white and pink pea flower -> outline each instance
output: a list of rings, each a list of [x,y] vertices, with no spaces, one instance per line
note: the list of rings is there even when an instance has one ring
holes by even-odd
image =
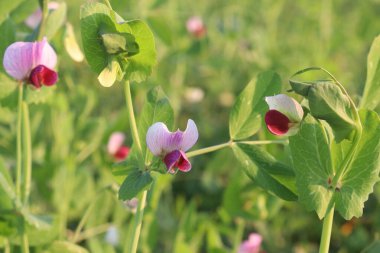
[[[289,136],[293,135],[297,133],[304,114],[302,107],[296,100],[288,96],[283,94],[278,94],[280,95],[270,96],[265,98],[266,101],[269,107],[269,111],[265,114],[265,121],[268,129],[272,134],[276,135]]]
[[[255,233],[251,233],[249,236],[248,240],[242,242],[239,248],[238,253],[259,253],[262,241],[262,236],[259,234]]]
[[[194,36],[194,37],[199,39],[205,36],[207,31],[206,27],[201,18],[197,16],[192,16],[194,17],[191,17],[187,20],[186,25],[187,31]]]
[[[113,156],[116,161],[121,161],[127,158],[128,154],[129,154],[130,148],[124,145],[123,144],[125,139],[125,135],[121,132],[114,132],[110,137],[108,142],[107,149],[108,153],[112,156]]]
[[[48,86],[54,85],[58,79],[58,74],[53,70],[57,62],[57,56],[54,50],[50,45],[45,36],[42,41],[30,42],[16,42],[7,47],[4,54],[3,65],[6,72],[11,76],[17,80],[32,84],[34,87],[39,88],[43,85]]]
[[[176,169],[177,167],[180,171],[187,172],[191,170],[191,164],[186,156],[185,152],[191,148],[196,142],[198,138],[198,131],[196,125],[193,120],[189,119],[187,123],[187,127],[185,131],[178,130],[174,132],[170,132],[165,124],[161,122],[158,122],[152,125],[148,130],[146,136],[146,142],[149,149],[155,156],[161,157],[167,168],[168,172],[172,174],[176,173],[175,167]]]
[[[40,23],[42,19],[42,12],[40,8],[39,8],[33,12],[25,21],[25,24],[29,27],[33,29],[37,28]],[[54,10],[58,8],[60,4],[57,2],[49,2],[48,5],[48,9],[49,11]]]

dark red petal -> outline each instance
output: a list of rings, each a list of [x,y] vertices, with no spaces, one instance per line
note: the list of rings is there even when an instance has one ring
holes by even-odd
[[[287,133],[289,129],[289,124],[290,122],[288,118],[283,114],[275,110],[269,110],[266,114],[265,116],[265,120],[268,130],[275,135],[283,135]]]
[[[39,88],[43,85],[48,86],[54,85],[57,82],[58,76],[56,72],[48,68],[43,65],[38,65],[38,66],[34,68],[31,72],[29,80],[31,84],[38,88]]]
[[[125,146],[121,146],[118,150],[114,155],[114,156],[117,161],[121,161],[127,158],[128,155],[130,150],[129,147]]]
[[[175,173],[175,170],[173,169],[177,168],[182,171],[184,172],[188,172],[191,168],[191,165],[184,152],[179,150],[174,150],[166,155],[163,160],[167,168],[169,173]]]

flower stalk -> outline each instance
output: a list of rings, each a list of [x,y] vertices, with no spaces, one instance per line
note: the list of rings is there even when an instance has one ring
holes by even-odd
[[[331,234],[333,222],[334,214],[334,206],[333,206],[325,217],[323,221],[323,225],[319,253],[328,253],[329,251],[329,247],[331,238]]]

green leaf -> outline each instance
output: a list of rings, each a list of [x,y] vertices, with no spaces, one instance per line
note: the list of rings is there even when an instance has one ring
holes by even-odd
[[[380,240],[376,240],[378,241],[375,241],[361,252],[362,253],[376,253],[380,252]]]
[[[0,24],[0,34],[2,35],[2,39],[0,41],[0,71],[4,71],[3,64],[3,58],[6,48],[15,41],[15,27],[13,23],[10,19],[6,19],[3,23]],[[0,98],[2,97],[3,91],[1,86],[0,90],[1,90]],[[2,80],[0,80],[0,85],[3,86],[2,84]],[[3,75],[1,72],[0,74]]]
[[[125,58],[119,58],[123,69],[127,80],[139,82],[143,81],[151,74],[153,66],[156,64],[156,53],[154,37],[151,31],[147,25],[143,21],[139,20],[132,20],[120,25],[127,24],[130,26],[132,35],[134,36],[139,48],[139,53],[130,57]]]
[[[166,124],[169,130],[173,127],[174,119],[174,113],[169,101],[162,89],[160,86],[153,88],[148,92],[145,103],[141,112],[138,124],[139,131],[140,141],[145,159],[145,164],[147,165],[151,164],[153,156],[149,150],[146,145],[146,135],[148,128],[152,125],[157,122],[162,122]]]
[[[54,241],[51,246],[45,251],[42,253],[88,253],[88,250],[80,246],[70,242],[64,241]]]
[[[120,187],[119,192],[119,199],[124,200],[129,200],[136,196],[141,192],[149,188],[153,181],[153,179],[148,171],[142,171],[138,170],[140,171],[133,171],[133,172],[129,174]]]
[[[281,88],[281,80],[279,75],[271,71],[267,71],[259,74],[256,79],[252,80],[241,93],[237,99],[231,111],[229,121],[230,137],[234,140],[241,140],[250,137],[258,131],[261,125],[261,116],[268,108],[264,99],[264,98],[280,92]]]
[[[135,40],[134,36],[128,33],[108,33],[100,35],[102,36],[103,43],[106,49],[107,53],[112,54],[122,53],[126,53],[127,56],[131,56],[136,54],[139,52],[139,48]]]
[[[355,127],[355,123],[352,118],[349,99],[333,81],[317,81],[309,83],[304,83],[304,87],[299,87],[303,83],[290,81],[290,83],[294,91],[308,99],[311,114],[316,118],[326,120],[333,130],[335,137],[338,142],[349,137]]]
[[[0,23],[2,23],[8,16],[11,12],[12,11],[20,5],[23,1],[24,0],[13,0],[11,1],[1,1],[0,4]]]
[[[86,58],[92,70],[99,74],[103,71],[103,70],[108,64],[108,55],[104,47],[102,39],[100,35],[104,30],[109,33],[113,32],[117,32],[113,21],[110,16],[110,10],[106,5],[98,3],[87,3],[81,6],[80,15],[80,23],[83,47]]]
[[[378,114],[372,111],[362,110],[359,113],[361,121],[363,125],[363,133],[353,160],[349,168],[339,183],[340,189],[335,192],[335,196],[336,208],[343,217],[348,220],[354,216],[359,217],[363,214],[364,203],[368,198],[369,194],[373,192],[374,185],[379,181],[380,165],[380,120]],[[346,145],[349,143],[344,143],[341,145]]]
[[[271,192],[284,200],[292,201],[297,200],[297,195],[295,194],[294,177],[294,173],[291,168],[275,159],[275,158],[265,151],[260,149],[253,145],[238,143],[233,146],[234,154],[240,162],[246,174],[261,187],[266,190]]]
[[[366,108],[371,109],[371,110],[375,109],[379,102],[380,92],[380,36],[377,36],[374,40],[368,55],[367,62],[367,76],[365,85],[362,99],[359,107]]]
[[[289,138],[290,146],[296,178],[296,183],[299,195],[299,201],[305,206],[307,210],[315,210],[321,220],[324,217],[328,209],[332,203],[330,203],[334,192],[331,188],[330,190],[329,179],[332,180],[334,173],[327,135],[321,123],[315,119],[311,115],[307,115],[304,120],[299,131],[296,135]]]
[[[54,10],[50,11],[50,12],[46,20],[45,34],[48,39],[48,40],[52,39],[57,32],[64,24],[66,20],[66,15],[67,7],[65,2],[60,2],[58,8]]]
[[[1,72],[0,73],[0,99],[2,99],[8,96],[15,91],[15,90],[18,86],[18,83],[14,80],[9,77],[5,74]]]
[[[56,86],[49,86],[51,87],[43,86],[42,87],[37,89],[34,87],[30,85],[25,85],[24,90],[25,101],[29,104],[37,104],[46,102],[46,101],[54,92],[56,88]]]
[[[169,23],[162,14],[157,15],[148,17],[147,21],[149,25],[152,29],[153,31],[158,37],[162,41],[168,46],[171,46],[173,43],[173,38],[172,31],[171,31]]]
[[[363,126],[363,133],[357,148],[356,154],[353,159],[349,168],[339,181],[336,189],[332,189],[331,182],[333,180],[334,172],[340,170],[340,166],[348,151],[352,144],[350,141],[344,141],[338,144],[336,143],[332,144],[332,156],[330,153],[330,145],[325,131],[322,125],[316,120],[309,115],[305,119],[298,134],[290,138],[290,145],[296,176],[296,180],[300,202],[304,204],[308,210],[315,210],[322,220],[329,208],[334,204],[337,211],[347,220],[351,219],[353,216],[360,217],[363,211],[364,203],[368,198],[369,194],[373,191],[374,184],[379,180],[380,164],[379,156],[380,152],[380,121],[378,116],[375,112],[365,111],[361,111],[360,116]]]

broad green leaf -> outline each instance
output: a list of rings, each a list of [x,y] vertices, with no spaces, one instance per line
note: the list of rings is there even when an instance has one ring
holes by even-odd
[[[331,204],[334,191],[330,189],[329,180],[332,180],[334,173],[327,135],[321,123],[313,118],[311,115],[307,115],[304,120],[299,131],[296,135],[289,138],[290,146],[296,178],[296,183],[299,195],[299,201],[305,206],[307,210],[315,210],[321,220],[324,217]]]
[[[1,1],[0,4],[0,23],[2,23],[8,16],[11,12],[12,11],[20,5],[24,0],[14,0],[10,1]]]
[[[233,146],[233,150],[237,158],[240,162],[246,174],[261,187],[266,190],[271,192],[284,200],[293,201],[297,199],[297,196],[295,192],[294,179],[294,171],[286,165],[278,161],[268,153],[252,145],[238,143]]]
[[[148,171],[143,171],[137,170],[139,171],[134,171],[129,174],[120,187],[119,192],[119,199],[124,200],[129,200],[136,196],[141,192],[148,189],[152,183],[153,179]]]
[[[50,11],[50,12],[46,20],[45,34],[48,39],[48,40],[52,39],[59,29],[63,26],[66,19],[66,15],[67,7],[65,2],[60,2],[58,8],[54,10]]]
[[[3,64],[3,58],[6,48],[15,41],[15,27],[13,23],[10,19],[6,19],[3,23],[0,24],[0,34],[2,35],[2,39],[0,41],[0,71],[4,71]],[[5,92],[0,87],[0,98],[5,96],[2,96]],[[3,80],[0,80],[0,86],[5,86],[3,85],[2,84]],[[2,76],[3,74],[4,73],[0,73]]]
[[[380,92],[380,36],[377,36],[374,40],[368,55],[367,62],[367,76],[365,85],[362,99],[359,107],[370,109],[372,110],[375,109],[379,102]]]
[[[173,37],[172,32],[170,28],[170,26],[168,22],[162,14],[157,15],[148,17],[147,21],[149,25],[152,29],[153,31],[158,37],[160,39],[168,46],[171,46],[173,43]]]
[[[102,31],[111,32],[117,32],[113,21],[110,16],[110,12],[109,8],[105,5],[100,3],[87,3],[81,6],[80,15],[80,21],[82,40],[84,52],[87,60],[90,66],[96,73],[100,74],[103,70],[108,64],[108,55],[104,47],[103,42],[100,36]]]
[[[51,246],[45,251],[42,253],[88,253],[88,250],[82,247],[71,242],[65,241],[54,241]]]
[[[120,71],[120,67],[119,63],[115,60],[112,60],[103,70],[99,75],[98,78],[98,80],[102,86],[106,87],[110,87],[113,85],[117,78],[118,72]]]
[[[172,108],[168,99],[164,93],[161,87],[158,86],[150,90],[147,95],[138,123],[140,141],[145,159],[145,164],[147,165],[151,164],[153,155],[149,150],[146,145],[146,135],[148,128],[152,125],[157,122],[162,122],[166,124],[169,130],[173,127],[174,117],[174,113]]]
[[[325,120],[331,127],[334,133],[337,143],[344,139],[348,139],[355,127],[355,123],[352,118],[349,99],[333,81],[318,81],[307,83],[289,81],[294,91],[308,99],[311,114],[316,118]]]
[[[332,155],[330,155],[330,147],[326,133],[321,124],[309,115],[305,119],[298,134],[290,138],[290,145],[296,176],[297,186],[301,203],[302,202],[308,210],[316,210],[319,218],[323,218],[329,207],[334,204],[337,211],[347,220],[351,219],[353,216],[360,217],[363,211],[364,203],[368,198],[369,194],[373,191],[374,184],[379,180],[380,164],[379,156],[380,152],[380,124],[378,115],[374,112],[366,111],[361,111],[360,115],[363,126],[363,134],[361,138],[355,155],[348,169],[339,181],[336,189],[332,189],[331,182],[333,180],[334,172],[339,170],[343,160],[352,144],[350,141],[344,141],[338,144],[332,144]]]
[[[373,192],[374,185],[379,181],[380,165],[380,122],[379,117],[376,112],[370,111],[362,110],[359,112],[363,127],[363,133],[353,160],[347,172],[343,176],[340,182],[340,189],[335,192],[335,196],[336,208],[343,217],[348,220],[354,216],[359,217],[363,214],[364,203],[368,198],[369,194]],[[341,145],[348,145],[345,143]]]
[[[153,66],[156,64],[156,54],[155,43],[153,35],[151,31],[147,25],[143,21],[139,20],[125,22],[130,26],[132,35],[134,36],[139,48],[138,54],[128,57],[119,58],[127,80],[139,82],[143,81],[151,74]]]
[[[115,164],[113,166],[112,173],[115,179],[118,184],[122,184],[126,177],[128,175],[133,172],[134,172],[138,171],[140,166],[139,159],[138,151],[136,145],[133,145],[126,160]]]
[[[82,62],[84,58],[84,56],[80,48],[76,39],[74,31],[72,25],[68,22],[67,21],[66,26],[64,38],[64,46],[67,52],[72,59],[77,62]]]
[[[376,240],[378,241],[375,241],[361,252],[362,253],[376,253],[380,252],[380,240]]]
[[[281,88],[281,79],[277,73],[270,71],[259,73],[256,79],[252,80],[241,93],[237,99],[231,111],[229,121],[230,137],[234,140],[241,140],[250,137],[258,131],[261,125],[261,116],[268,108],[264,99],[266,96],[270,96],[280,92]]]

